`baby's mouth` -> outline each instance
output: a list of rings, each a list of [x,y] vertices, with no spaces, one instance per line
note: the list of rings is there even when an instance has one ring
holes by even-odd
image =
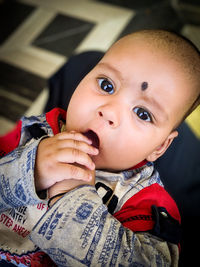
[[[84,135],[89,139],[92,141],[92,146],[93,146],[98,149],[99,149],[100,141],[98,136],[94,131],[90,130],[89,130],[86,132],[82,134]]]

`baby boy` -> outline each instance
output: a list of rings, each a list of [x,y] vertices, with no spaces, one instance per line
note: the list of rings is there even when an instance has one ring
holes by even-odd
[[[114,44],[96,66],[79,84],[72,97],[67,110],[65,130],[61,130],[60,125],[61,117],[65,120],[65,112],[57,109],[39,117],[30,119],[25,118],[19,127],[23,134],[23,139],[17,146],[24,158],[31,157],[32,167],[28,170],[30,181],[22,182],[20,190],[24,193],[25,197],[20,199],[24,206],[42,201],[34,191],[24,192],[28,182],[32,188],[34,181],[37,192],[48,189],[49,204],[51,208],[47,210],[31,232],[31,241],[45,252],[55,261],[58,266],[97,266],[101,265],[110,266],[133,266],[137,264],[141,266],[177,266],[178,260],[179,228],[180,216],[175,203],[164,189],[161,181],[152,163],[164,153],[178,134],[176,128],[197,106],[200,101],[200,59],[198,51],[187,41],[175,34],[159,30],[138,32],[124,37]],[[29,136],[24,139],[27,129],[36,123],[44,133],[37,138]],[[19,171],[7,169],[4,173],[4,177],[19,176]],[[9,204],[2,195],[2,207],[12,208],[17,206],[13,201]],[[16,198],[16,203],[20,196],[14,190],[13,194]],[[2,158],[4,164],[12,164],[5,160],[8,155]],[[17,184],[13,179],[12,184]]]

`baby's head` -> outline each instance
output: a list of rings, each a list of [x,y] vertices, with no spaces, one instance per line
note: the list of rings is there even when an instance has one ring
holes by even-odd
[[[86,134],[90,129],[91,137],[96,144],[96,134],[99,140],[99,155],[92,157],[98,169],[104,169],[121,170],[130,168],[145,160],[150,161],[154,161],[164,153],[178,133],[175,129],[179,124],[200,102],[200,57],[198,52],[189,42],[174,34],[164,31],[147,30],[135,33],[127,36],[121,39],[112,46],[97,65],[79,84],[74,93],[70,102],[67,113],[67,130],[75,130]]]

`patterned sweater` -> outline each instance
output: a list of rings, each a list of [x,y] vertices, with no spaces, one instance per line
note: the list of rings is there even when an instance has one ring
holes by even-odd
[[[60,131],[60,120],[65,118],[65,112],[59,109],[55,109],[48,113],[37,117],[22,118],[14,131],[4,137],[0,137],[0,150],[1,156],[0,165],[0,263],[4,260],[19,266],[158,266],[178,266],[178,256],[179,230],[180,216],[175,203],[164,189],[158,174],[151,162],[147,163],[141,167],[116,173],[96,169],[96,186],[81,186],[67,193],[61,198],[48,210],[47,205],[47,199],[35,190],[34,179],[34,166],[37,148],[38,144],[42,138],[56,134]]]

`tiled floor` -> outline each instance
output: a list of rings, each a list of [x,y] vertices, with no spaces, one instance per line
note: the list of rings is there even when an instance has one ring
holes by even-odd
[[[102,1],[88,0],[20,0],[16,1],[8,0],[0,0],[0,126],[0,134],[4,133],[13,126],[16,121],[24,114],[28,115],[41,113],[48,95],[48,91],[46,87],[46,83],[49,77],[64,64],[73,53],[78,53],[83,51],[97,49],[105,52],[113,42],[120,37],[126,34],[140,29],[149,28],[160,28],[172,30],[183,34],[191,39],[200,49],[200,12],[198,12],[200,5],[198,0],[189,1],[167,0],[107,0]],[[195,133],[200,136],[200,130],[197,121],[200,115],[200,111],[188,121],[192,127],[196,128]]]

